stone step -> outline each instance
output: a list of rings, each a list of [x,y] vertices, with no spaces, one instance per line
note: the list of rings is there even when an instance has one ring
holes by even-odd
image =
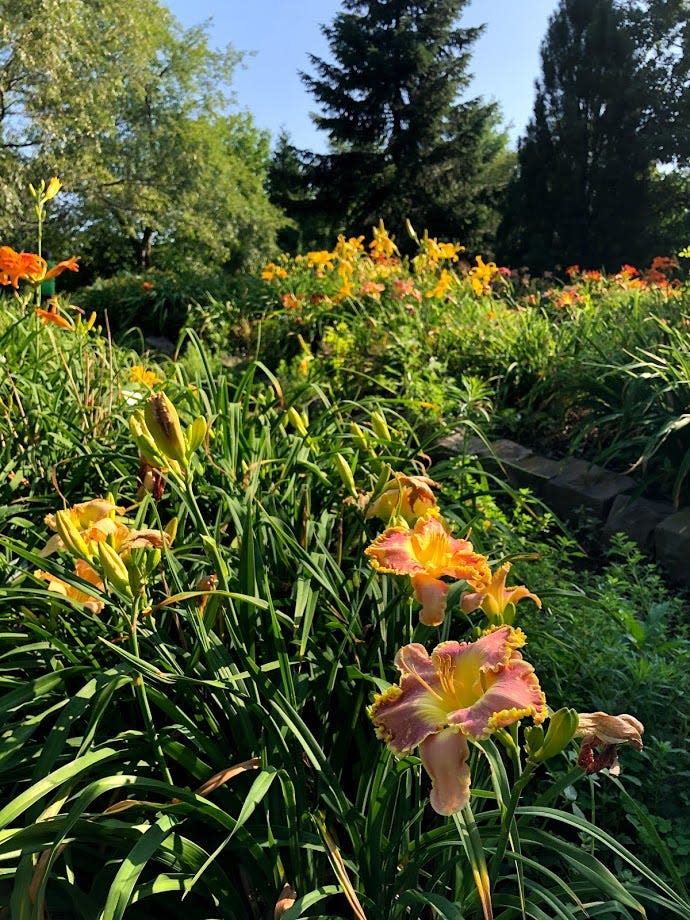
[[[488,444],[474,435],[459,430],[438,442],[430,454],[435,460],[464,455],[476,457],[486,471],[499,478],[503,478],[514,488],[528,488],[562,519],[566,520],[583,508],[601,521],[603,534],[608,537],[617,532],[624,533],[660,564],[674,583],[690,586],[690,508],[676,510],[670,502],[651,501],[635,494],[640,485],[630,476],[608,471],[604,467],[576,458],[568,458],[558,461],[535,454],[529,449],[509,439],[500,439]]]

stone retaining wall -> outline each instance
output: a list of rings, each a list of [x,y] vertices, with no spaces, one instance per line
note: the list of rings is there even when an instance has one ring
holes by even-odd
[[[593,516],[601,521],[604,534],[609,536],[617,532],[625,533],[664,568],[671,580],[679,584],[690,586],[690,508],[676,510],[670,502],[658,502],[639,497],[639,484],[630,476],[613,473],[598,465],[574,458],[557,461],[539,456],[527,448],[511,440],[501,439],[488,445],[479,438],[459,432],[440,440],[433,451],[434,457],[445,458],[465,454],[477,457],[486,470],[505,479],[515,488],[527,487],[560,517],[566,519],[579,508],[584,508]]]

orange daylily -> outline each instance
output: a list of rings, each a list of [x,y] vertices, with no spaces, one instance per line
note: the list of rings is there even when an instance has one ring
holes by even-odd
[[[468,614],[478,609],[482,610],[492,624],[512,623],[515,612],[515,606],[521,599],[530,598],[540,609],[542,604],[540,599],[523,585],[506,588],[506,578],[511,568],[511,563],[505,563],[496,570],[488,583],[473,584],[474,592],[464,594],[461,601],[461,608],[464,613]]]
[[[85,592],[54,575],[45,571],[37,570],[34,576],[48,582],[48,590],[81,604],[85,609],[94,614],[99,614],[104,607],[103,601]],[[103,582],[93,568],[85,560],[77,559],[75,565],[75,574],[84,581],[90,584],[100,592],[104,591],[105,587]]]
[[[0,246],[0,284],[13,286],[18,289],[19,281],[23,280],[35,285],[55,277],[66,270],[78,271],[79,267],[75,256],[63,261],[48,269],[47,261],[35,253],[23,252],[19,253],[7,246]]]
[[[49,301],[47,309],[35,308],[35,314],[47,325],[54,324],[61,328],[76,331],[79,329],[83,329],[88,332],[93,326],[96,320],[96,312],[92,311],[87,321],[82,320],[83,311],[79,308],[74,306],[67,308],[76,312],[76,321],[68,314],[62,312],[57,301]]]
[[[66,317],[61,314],[58,305],[54,302],[50,302],[47,309],[36,308],[35,313],[46,325],[53,324],[65,329],[74,330],[74,324]]]

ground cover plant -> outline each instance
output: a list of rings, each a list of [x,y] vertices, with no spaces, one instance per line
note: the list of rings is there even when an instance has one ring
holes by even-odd
[[[459,375],[450,372],[452,331],[476,329],[493,309],[518,327],[528,308],[490,292],[509,293],[507,277],[480,258],[458,272],[460,247],[420,237],[418,261],[403,262],[382,225],[367,250],[361,240],[341,240],[339,249],[269,266],[245,287],[251,303],[223,303],[224,324],[193,322],[205,308],[194,307],[175,361],[140,355],[112,343],[92,320],[61,298],[36,305],[44,263],[2,250],[6,296],[3,317],[0,568],[2,734],[0,738],[0,900],[11,916],[154,917],[180,916],[428,918],[634,916],[689,916],[681,826],[675,827],[663,770],[681,802],[686,753],[662,752],[684,725],[684,608],[627,549],[601,573],[581,576],[575,547],[528,496],[503,489],[469,461],[430,465],[428,451],[447,422],[486,432],[499,380],[475,364]],[[647,772],[650,762],[658,801],[635,795]],[[607,667],[619,677],[608,693],[592,683]],[[632,819],[602,822],[600,803]],[[607,641],[591,649],[603,623]]]

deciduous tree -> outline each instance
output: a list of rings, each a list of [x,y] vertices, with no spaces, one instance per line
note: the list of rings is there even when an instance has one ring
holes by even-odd
[[[113,0],[0,0],[0,157],[6,180],[5,200],[0,201],[0,234],[22,243],[21,196],[28,180],[56,173],[64,180],[65,190],[45,235],[56,249],[55,239],[78,245],[98,266],[102,247],[129,267],[144,267],[157,259],[227,262],[245,262],[272,245],[282,217],[268,202],[264,187],[269,156],[268,138],[254,127],[250,115],[232,112],[231,78],[240,55],[231,49],[212,51],[204,26],[184,30],[157,0],[126,4]]]

